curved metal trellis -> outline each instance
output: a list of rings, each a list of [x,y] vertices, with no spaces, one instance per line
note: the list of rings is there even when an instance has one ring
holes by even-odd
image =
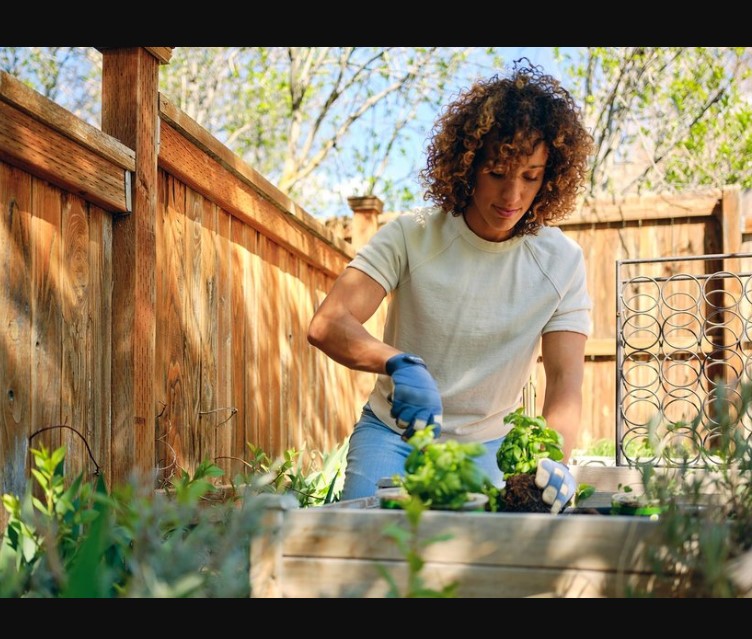
[[[630,465],[637,461],[651,460],[660,465],[671,465],[672,460],[704,465],[713,458],[714,439],[718,437],[721,420],[728,420],[752,433],[752,418],[746,412],[739,389],[752,380],[752,273],[733,273],[722,266],[728,261],[752,258],[752,254],[721,254],[712,255],[623,260],[616,262],[616,375],[616,465]],[[661,455],[649,443],[661,441]],[[675,272],[680,263],[687,272]],[[723,268],[712,271],[718,263]]]

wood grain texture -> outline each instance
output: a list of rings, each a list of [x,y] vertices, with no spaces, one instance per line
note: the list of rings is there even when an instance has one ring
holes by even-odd
[[[67,448],[66,469],[74,477],[80,474],[91,476],[96,468],[89,458],[84,439],[90,447],[92,443],[86,436],[90,419],[86,388],[90,373],[88,369],[87,350],[95,345],[87,344],[87,326],[89,314],[89,214],[87,205],[79,198],[64,194],[62,200],[61,251],[60,285],[62,322],[61,403],[61,421],[77,432],[66,429],[60,432],[61,444]]]
[[[31,222],[31,276],[32,286],[31,309],[31,398],[31,427],[32,447],[53,450],[60,446],[61,434],[59,428],[36,435],[39,430],[61,424],[61,355],[62,333],[61,287],[61,194],[58,188],[35,179],[32,190],[32,209],[34,213]]]
[[[311,230],[286,216],[279,208],[259,194],[253,187],[194,146],[169,125],[163,123],[161,127],[161,140],[159,158],[160,165],[198,192],[203,194],[222,208],[294,253],[301,259],[309,261],[333,275],[338,275],[344,265],[352,255],[352,247],[334,247],[318,238]]]
[[[3,71],[0,71],[0,100],[23,112],[44,127],[51,129],[91,153],[126,171],[134,172],[135,168],[135,151],[99,129],[87,123],[52,101],[27,86],[23,82]],[[57,138],[47,138],[47,142],[51,147]],[[56,149],[50,149],[51,153]]]
[[[183,426],[183,449],[185,456],[183,469],[193,469],[200,463],[203,452],[201,448],[205,441],[202,435],[202,422],[200,418],[202,377],[202,345],[205,307],[203,301],[201,274],[202,253],[201,232],[203,202],[202,197],[186,187],[185,192],[184,226],[183,243],[178,250],[184,273],[185,284],[180,301],[183,320],[182,324],[183,354],[182,372],[186,414]]]
[[[255,389],[257,394],[259,408],[260,440],[256,442],[269,452],[278,450],[280,423],[280,392],[279,327],[280,321],[277,315],[277,303],[280,293],[278,278],[278,246],[262,236],[259,239],[259,256],[261,260],[261,279],[257,294],[259,298],[258,335],[257,339],[259,376],[258,385]]]
[[[23,171],[0,161],[0,318],[0,423],[0,492],[19,495],[23,493],[28,473],[27,464],[30,458],[28,438],[31,432],[32,400],[31,372],[32,368],[32,316],[31,311],[33,294],[32,283],[32,177]],[[7,523],[7,510],[0,513],[0,525]]]
[[[201,249],[201,258],[198,271],[200,286],[200,310],[199,314],[201,343],[201,356],[199,403],[200,412],[196,423],[199,430],[199,461],[212,460],[216,457],[216,433],[221,424],[232,415],[227,409],[228,404],[219,404],[218,399],[218,354],[219,349],[218,320],[218,257],[216,250],[215,239],[218,235],[218,207],[202,197],[201,199],[199,236]]]
[[[573,568],[603,570],[623,570],[627,567],[632,571],[652,569],[640,555],[646,544],[658,540],[658,523],[645,518],[610,516],[556,516],[530,513],[444,513],[440,511],[428,511],[422,516],[420,537],[425,539],[440,534],[449,536],[449,540],[426,547],[424,553],[426,561],[467,563],[503,566]],[[291,557],[365,558],[383,560],[403,559],[396,543],[385,543],[384,528],[390,524],[406,525],[405,514],[398,511],[391,512],[380,509],[340,509],[333,517],[332,510],[310,509],[292,510],[286,514],[283,556]],[[515,544],[502,543],[514,538]]]
[[[185,113],[172,104],[166,96],[160,94],[160,118],[199,151],[215,161],[224,169],[234,175],[277,208],[288,222],[302,226],[305,232],[333,247],[338,251],[350,257],[353,253],[353,247],[341,237],[334,233],[317,219],[309,214],[300,206],[206,131]]]
[[[164,275],[159,302],[161,320],[157,328],[159,335],[158,343],[160,354],[157,359],[160,363],[165,407],[161,418],[165,427],[164,438],[167,448],[164,464],[168,469],[167,476],[177,473],[182,469],[190,470],[190,455],[187,423],[190,412],[186,397],[185,361],[184,342],[187,338],[184,324],[186,292],[185,255],[185,185],[167,176],[168,189],[163,227],[164,238],[162,247]]]
[[[89,213],[88,288],[88,307],[89,313],[86,324],[86,367],[88,374],[85,394],[88,418],[85,433],[107,486],[112,486],[112,450],[111,446],[112,430],[111,394],[112,362],[112,304],[111,300],[112,266],[112,217],[101,209],[90,207]]]
[[[425,563],[420,574],[428,587],[437,590],[456,582],[459,597],[622,597],[638,592],[659,596],[670,596],[670,578],[656,578],[647,550],[660,542],[660,524],[647,518],[591,515],[555,516],[537,513],[462,513],[427,511],[422,515],[418,534]],[[270,503],[267,508],[276,519],[266,534],[251,541],[251,587],[255,597],[384,597],[390,594],[386,574],[394,579],[401,597],[407,593],[407,565],[401,549],[385,532],[389,526],[407,527],[405,512],[358,506],[345,502],[331,507],[281,510]],[[589,468],[581,470],[583,479],[610,482],[631,480],[621,469],[600,469],[600,475]]]
[[[126,184],[125,170],[106,159],[96,155],[67,138],[4,102],[0,102],[0,158],[24,169],[62,188],[73,192],[98,205],[115,212],[129,212]]]
[[[174,47],[144,47],[147,51],[157,58],[158,61],[163,64],[169,63],[171,59]]]
[[[652,574],[576,569],[531,568],[512,566],[478,566],[461,562],[453,563],[426,562],[421,572],[426,587],[438,591],[453,583],[457,583],[456,598],[574,598],[627,597],[636,592],[650,592],[652,596],[670,593],[669,584],[663,584]],[[405,597],[409,591],[407,564],[403,561],[388,561],[333,559],[321,559],[283,558],[280,572],[285,576],[280,587],[279,580],[262,582],[271,584],[261,596],[295,598],[381,598],[393,596],[382,571],[386,571],[397,585],[399,596]]]
[[[238,426],[238,415],[233,390],[233,319],[232,297],[234,284],[233,257],[233,250],[231,234],[231,216],[223,211],[217,210],[217,234],[213,237],[217,259],[217,387],[216,397],[217,408],[224,408],[217,416],[215,423],[215,438],[216,464],[224,470],[226,479],[234,477],[232,460],[226,458],[232,455],[232,433]]]
[[[238,411],[233,421],[230,440],[230,455],[243,459],[245,455],[245,446],[248,439],[246,432],[253,410],[253,397],[246,390],[246,380],[253,368],[246,363],[246,350],[248,346],[247,332],[249,328],[247,303],[253,301],[250,297],[246,300],[245,293],[249,277],[248,255],[245,245],[245,225],[230,216],[229,223],[230,227],[231,269],[232,273],[230,297],[231,321],[231,376],[232,404]],[[232,466],[237,473],[245,470],[238,464],[230,460]]]
[[[245,359],[237,375],[242,379],[245,401],[245,412],[244,427],[236,438],[236,444],[240,457],[245,457],[248,443],[259,446],[268,454],[273,455],[261,439],[262,424],[266,431],[269,427],[265,411],[267,397],[263,395],[262,381],[264,377],[264,368],[270,364],[264,359],[259,345],[269,338],[264,329],[262,314],[264,299],[262,288],[262,260],[259,255],[260,245],[260,233],[251,227],[243,223],[237,231],[241,239],[242,257],[242,271],[241,296],[246,325],[243,334],[243,350]]]
[[[117,346],[113,351],[113,478],[119,482],[137,472],[151,477],[155,467],[155,425],[156,415],[154,378],[156,328],[155,324],[156,258],[155,225],[158,188],[157,156],[158,136],[158,61],[143,48],[104,50],[102,81],[102,130],[135,150],[136,166],[132,189],[132,214],[116,221],[113,227],[113,340]]]
[[[557,225],[564,229],[570,226],[585,224],[598,224],[636,222],[649,223],[654,220],[712,216],[716,210],[722,197],[721,189],[707,189],[693,193],[656,195],[652,196],[628,196],[617,202],[598,201],[582,207]]]

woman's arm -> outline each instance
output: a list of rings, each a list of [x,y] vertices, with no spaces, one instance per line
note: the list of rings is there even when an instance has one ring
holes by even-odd
[[[314,314],[309,326],[308,341],[337,362],[355,370],[384,374],[386,360],[402,351],[386,344],[369,333],[363,325],[376,311],[386,295],[385,289],[375,280],[358,269],[347,267],[336,280],[331,290]]]
[[[564,437],[564,463],[568,461],[580,430],[582,406],[582,389],[584,369],[584,354],[587,337],[580,333],[565,331],[546,332],[542,337],[542,356],[546,379],[545,395],[542,413],[548,426],[558,431]]]

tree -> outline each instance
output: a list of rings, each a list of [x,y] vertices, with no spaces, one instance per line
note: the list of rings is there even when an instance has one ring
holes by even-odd
[[[596,150],[593,158],[589,194],[594,196],[606,193],[620,195],[644,191],[658,192],[730,184],[752,187],[752,105],[750,90],[751,48],[665,47],[589,47],[579,50],[575,56],[565,56],[574,94],[581,98],[587,123],[595,138]]]
[[[421,193],[417,175],[429,129],[440,107],[474,79],[503,69],[499,49],[432,47],[175,47],[170,64],[160,67],[160,92],[312,214],[326,217],[334,210],[349,212],[345,200],[350,195],[379,195],[390,209],[403,209],[419,201]],[[579,102],[596,141],[589,196],[686,189],[733,184],[752,189],[752,102],[750,98],[750,47],[586,47],[557,51],[564,82]],[[98,126],[101,56],[95,49],[82,47],[0,47],[0,66],[89,122]]]
[[[420,154],[408,152],[408,145],[422,145],[426,132],[420,128],[416,114],[421,110],[435,112],[457,79],[479,72],[481,63],[493,64],[494,51],[447,48],[369,47],[298,47],[190,48],[178,47],[170,63],[161,69],[160,87],[181,108],[262,174],[313,212],[337,198],[346,211],[346,196],[377,194],[395,206],[405,206],[416,199],[416,184],[404,185],[418,173],[414,161]],[[393,164],[403,166],[402,176],[394,177]]]
[[[18,78],[49,99],[65,107],[75,115],[91,124],[99,126],[101,98],[101,55],[95,49],[88,47],[0,47],[0,69]]]

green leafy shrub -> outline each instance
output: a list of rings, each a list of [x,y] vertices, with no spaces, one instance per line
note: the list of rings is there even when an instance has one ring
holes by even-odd
[[[253,483],[255,492],[282,493],[292,493],[297,499],[300,507],[318,506],[339,501],[343,487],[349,441],[347,438],[329,452],[297,450],[293,448],[287,449],[281,458],[272,459],[262,448],[247,442],[248,460],[241,460],[247,470],[236,475],[232,481],[236,494],[240,495],[239,486],[246,490],[248,485]]]
[[[202,464],[193,477],[183,474],[174,483],[172,493],[156,493],[150,485],[135,478],[109,493],[101,477],[86,481],[81,474],[66,486],[64,479],[64,447],[51,452],[43,448],[31,450],[35,466],[32,472],[40,497],[34,494],[34,485],[30,482],[23,496],[3,495],[3,504],[10,516],[6,529],[0,541],[0,597],[249,597],[249,542],[258,529],[262,508],[257,500],[250,499],[241,503],[216,503],[207,509],[202,500],[214,488],[210,480],[223,471],[208,463]]]
[[[485,446],[479,443],[460,443],[454,440],[443,442],[436,442],[432,429],[426,428],[417,431],[408,441],[412,448],[405,462],[405,474],[394,478],[396,484],[403,487],[408,494],[418,498],[428,507],[440,507],[450,509],[457,509],[467,502],[471,492],[481,493],[490,480],[475,462],[474,458],[484,454]]]
[[[646,550],[657,574],[662,576],[671,584],[673,595],[680,597],[715,597],[726,598],[752,595],[750,591],[734,579],[733,564],[752,551],[752,440],[750,418],[752,411],[752,384],[741,384],[738,392],[728,393],[724,387],[720,387],[713,406],[712,438],[704,437],[710,429],[701,415],[691,424],[669,424],[662,436],[658,435],[658,419],[649,424],[650,445],[656,455],[656,460],[635,464],[641,475],[645,495],[662,506],[658,523],[663,542]],[[698,465],[696,451],[675,445],[673,438],[676,428],[685,432],[689,426],[692,441],[707,441],[701,452],[702,463]]]
[[[270,494],[294,496],[300,506],[315,506],[340,498],[347,447],[347,441],[328,454],[311,451],[304,462],[302,453],[290,448],[281,459],[271,459],[261,448],[248,444],[250,461],[243,460],[248,472],[236,476],[228,494],[221,482],[225,471],[208,460],[199,464],[192,475],[183,470],[165,484],[163,491],[154,491],[150,481],[136,477],[109,492],[100,475],[86,481],[83,474],[66,483],[64,469],[65,449],[31,449],[35,468],[23,496],[4,494],[1,500],[10,517],[0,541],[0,597],[249,597],[249,547],[251,536],[257,533],[264,500]]]

